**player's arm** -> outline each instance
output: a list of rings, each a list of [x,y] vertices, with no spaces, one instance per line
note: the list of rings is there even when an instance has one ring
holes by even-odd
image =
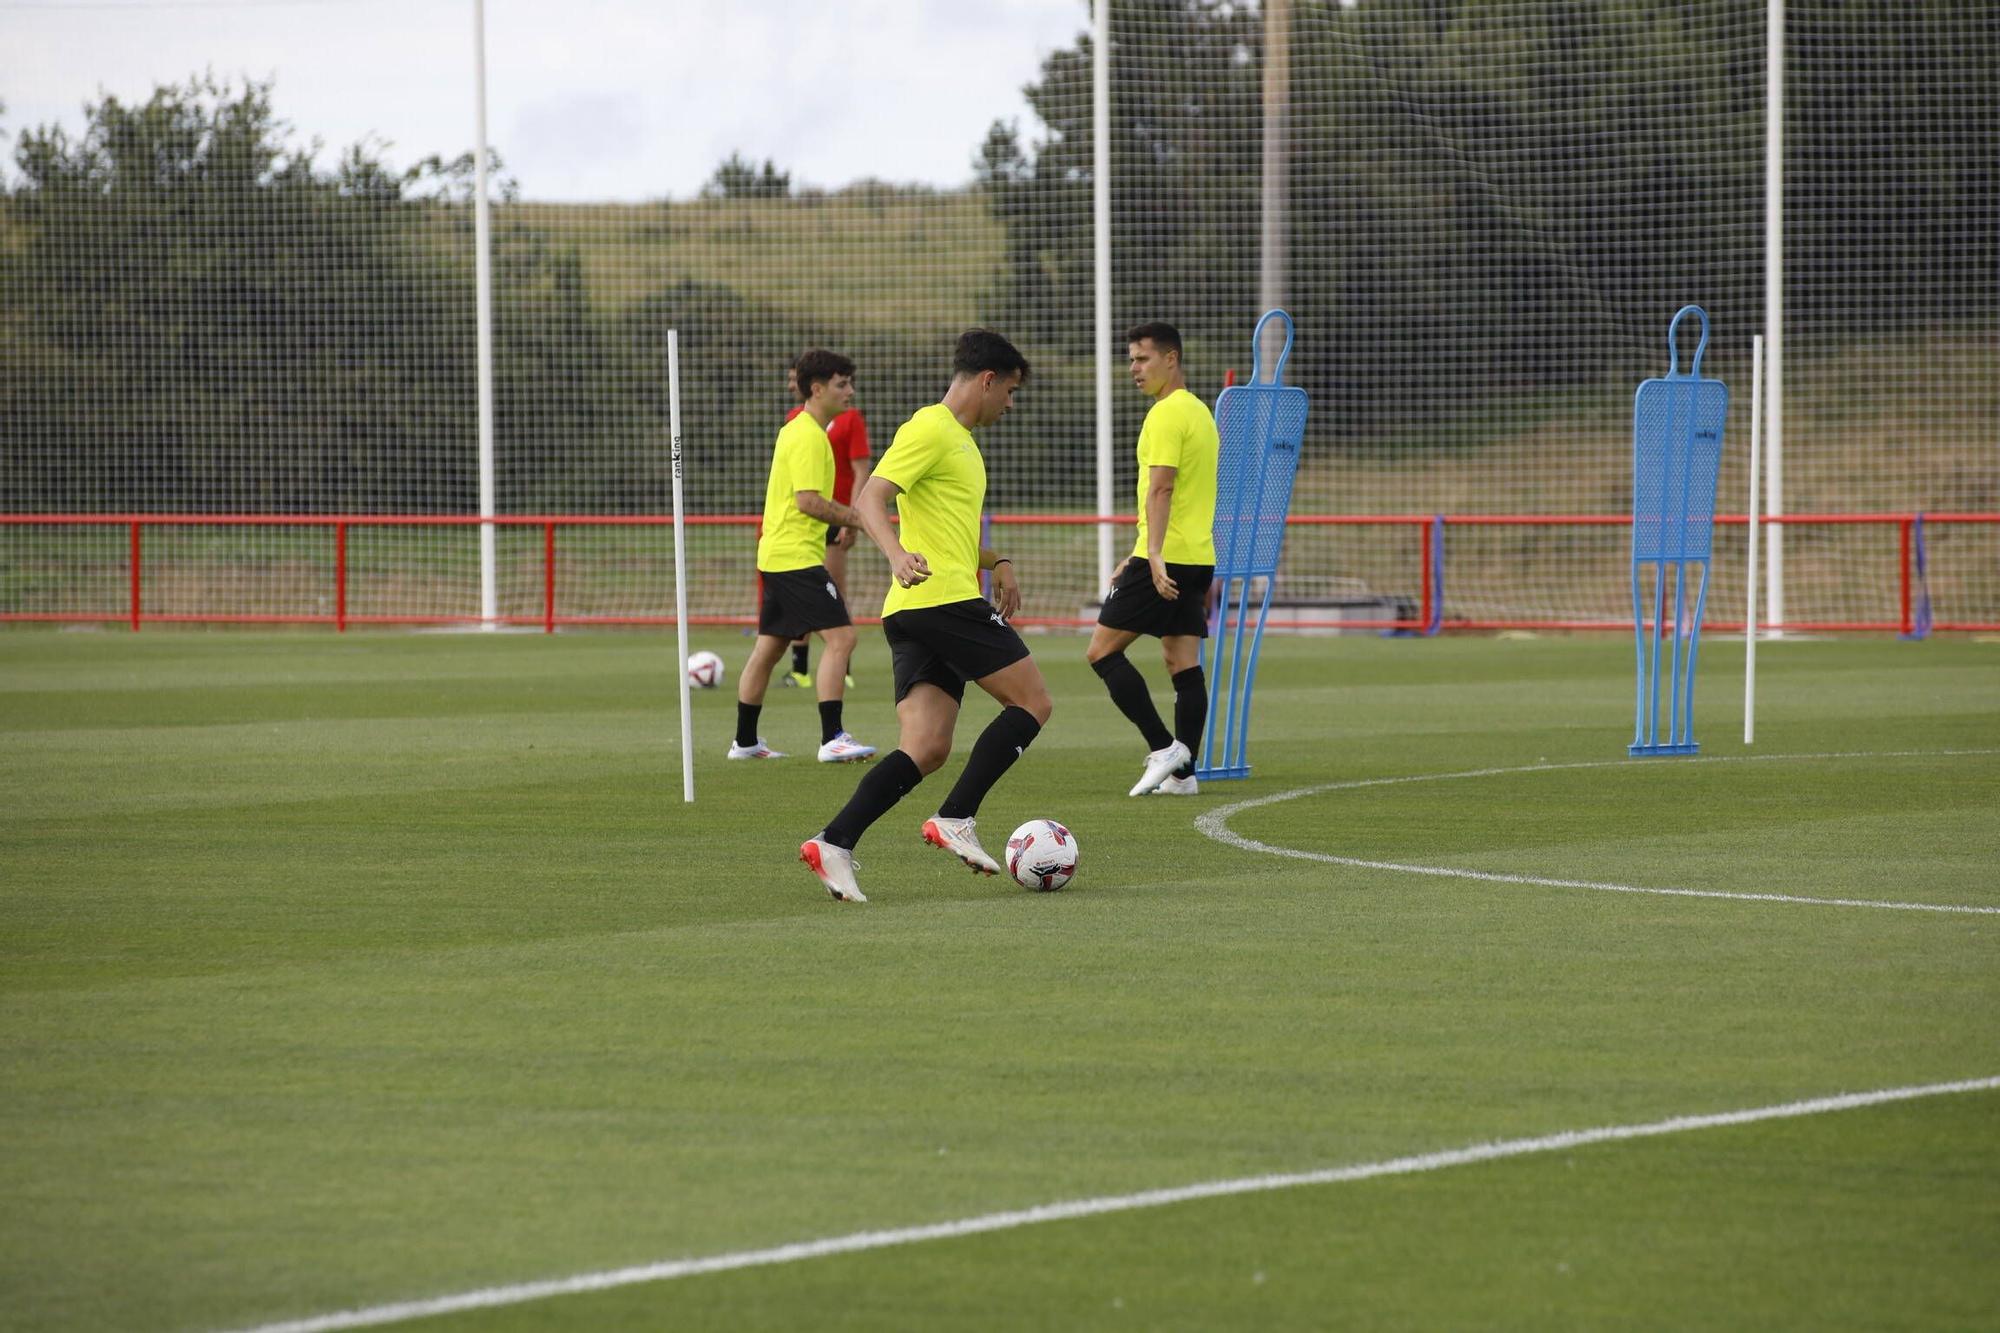
[[[1175,600],[1178,596],[1178,586],[1169,575],[1163,557],[1163,550],[1171,508],[1171,500],[1177,477],[1177,467],[1154,465],[1149,468],[1145,503],[1147,527],[1147,556],[1155,589],[1164,600]]]
[[[855,494],[855,506],[863,528],[889,561],[892,575],[901,586],[910,587],[925,581],[931,574],[923,554],[905,550],[899,539],[897,529],[888,512],[888,502],[903,492],[901,487],[883,477],[874,476]]]
[[[851,461],[853,480],[849,494],[858,497],[868,478],[870,469],[865,459],[856,459]],[[851,527],[843,527],[836,543],[843,547],[851,547],[861,526],[857,524]]]
[[[1003,617],[1011,617],[1021,604],[1021,594],[1011,558],[999,554],[989,548],[982,546],[979,553],[980,569],[991,572],[992,602]]]
[[[833,500],[812,489],[795,490],[795,503],[798,509],[807,516],[831,525],[851,528],[863,526],[858,512],[853,508]]]

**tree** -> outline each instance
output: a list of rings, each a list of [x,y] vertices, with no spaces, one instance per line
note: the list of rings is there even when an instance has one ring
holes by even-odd
[[[318,143],[298,145],[272,111],[269,85],[196,79],[131,106],[109,97],[90,108],[81,138],[54,127],[23,132],[16,153],[21,179],[4,200],[5,226],[16,241],[0,251],[0,450],[9,460],[0,503],[12,508],[319,509],[466,509],[474,502],[474,363],[470,333],[472,160],[431,158],[398,172],[367,142],[347,149],[329,170],[315,166]],[[499,358],[509,361],[508,401],[574,421],[584,386],[537,341],[579,325],[584,298],[564,258],[518,227],[499,227],[494,238]],[[518,314],[523,299],[536,301],[535,319]]]
[[[1456,412],[1467,385],[1491,399],[1544,397],[1652,368],[1667,312],[1694,296],[1739,337],[1760,325],[1763,72],[1759,7],[1740,0],[1297,0],[1293,32],[1290,305],[1311,355],[1290,368],[1305,387],[1339,402],[1344,433],[1392,429],[1415,414]],[[1991,14],[1978,0],[1793,0],[1788,7],[1788,261],[1793,325],[1858,337],[1881,326],[1991,319],[1991,293],[1999,282],[2000,66],[1993,44],[1962,40]],[[1113,264],[1122,320],[1156,313],[1179,319],[1189,340],[1238,348],[1255,314],[1261,160],[1261,15],[1227,0],[1113,0],[1110,56],[1114,178]],[[974,158],[979,182],[1007,236],[1005,266],[989,306],[1009,327],[1042,318],[1059,346],[1087,353],[1092,326],[1090,42],[1050,55],[1027,95],[1047,133],[1029,144],[1014,125],[994,124]],[[1909,261],[1914,255],[1954,256],[1948,275]]]
[[[733,153],[719,166],[700,192],[703,198],[726,199],[771,199],[789,197],[791,190],[791,174],[777,170],[773,161],[767,158],[760,169],[738,152]]]

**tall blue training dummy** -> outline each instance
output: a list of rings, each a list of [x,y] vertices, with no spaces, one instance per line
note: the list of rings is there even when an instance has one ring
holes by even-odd
[[[1699,748],[1692,735],[1692,700],[1701,622],[1708,590],[1718,472],[1729,396],[1725,383],[1701,377],[1701,364],[1710,340],[1708,314],[1698,306],[1688,304],[1675,313],[1668,330],[1670,361],[1667,377],[1644,380],[1635,395],[1633,440],[1632,585],[1636,662],[1636,717],[1631,756],[1694,754]],[[1700,339],[1688,372],[1679,371],[1677,333],[1682,320],[1692,314],[1700,321]],[[1668,651],[1667,735],[1660,739],[1661,647]],[[1688,614],[1690,573],[1698,568],[1700,577],[1691,619]],[[1671,631],[1667,611],[1667,574],[1674,571]],[[1652,591],[1650,627],[1643,590],[1649,566]]]

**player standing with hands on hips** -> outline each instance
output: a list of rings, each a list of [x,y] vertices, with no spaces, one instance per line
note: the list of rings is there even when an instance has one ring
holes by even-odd
[[[825,426],[852,403],[854,364],[843,355],[816,349],[803,354],[795,364],[805,409],[787,422],[776,437],[756,561],[764,587],[756,640],[739,678],[737,735],[726,756],[732,760],[780,759],[786,756],[764,744],[756,729],[772,672],[794,638],[818,632],[824,643],[817,688],[822,728],[820,762],[845,762],[872,757],[875,748],[860,743],[845,731],[842,719],[845,678],[856,635],[842,594],[824,564],[829,525],[856,526],[860,520],[853,509],[829,498],[834,482],[834,459]]]
[[[1012,562],[978,543],[987,481],[983,458],[971,432],[1000,420],[1029,371],[1025,356],[997,333],[974,329],[957,340],[951,383],[941,402],[917,411],[899,430],[854,504],[865,529],[888,559],[893,580],[883,606],[883,631],[892,654],[900,743],[862,779],[846,806],[799,853],[836,900],[866,902],[855,878],[852,851],[865,831],[947,759],[967,680],[975,683],[1002,706],[978,738],[960,778],[922,829],[924,840],[956,855],[976,872],[993,875],[1000,868],[978,843],[974,821],[982,799],[1022,754],[1049,718],[1053,704],[1037,664],[1007,619],[1021,604]],[[992,571],[993,603],[980,594],[978,573]],[[897,500],[901,529],[889,519],[889,500]]]
[[[1141,731],[1149,750],[1141,778],[1128,794],[1196,795],[1193,765],[1207,720],[1207,684],[1199,660],[1200,641],[1208,635],[1206,603],[1216,560],[1213,530],[1220,436],[1209,408],[1186,387],[1179,333],[1168,323],[1140,323],[1127,333],[1130,372],[1135,386],[1155,400],[1146,417],[1138,441],[1139,534],[1133,555],[1115,576],[1085,654],[1122,713]],[[1143,634],[1158,636],[1175,693],[1175,727],[1168,732],[1137,668],[1125,657],[1125,650]]]

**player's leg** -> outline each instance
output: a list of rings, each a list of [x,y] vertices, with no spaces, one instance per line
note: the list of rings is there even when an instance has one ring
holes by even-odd
[[[1165,726],[1142,677],[1123,652],[1140,634],[1163,635],[1174,631],[1177,618],[1202,615],[1199,601],[1191,601],[1187,592],[1169,602],[1155,587],[1149,562],[1134,557],[1120,569],[1100,611],[1099,622],[1086,654],[1121,711],[1139,730],[1149,748],[1141,778],[1128,794],[1135,796],[1147,794],[1190,759],[1189,751]]]
[[[899,744],[861,779],[849,801],[819,835],[802,844],[800,856],[815,872],[833,898],[848,901],[866,901],[857,884],[852,853],[862,834],[948,758],[960,700],[935,684],[923,683],[913,686],[898,704]]]
[[[1053,705],[1044,678],[1032,657],[1024,656],[1005,667],[977,679],[977,683],[1003,707],[975,741],[963,772],[922,832],[927,841],[952,852],[978,873],[997,874],[1000,865],[978,844],[975,819],[984,797],[1023,754],[1049,719]]]
[[[801,633],[791,643],[791,664],[782,679],[784,685],[788,687],[805,688],[810,686],[813,680],[809,667],[810,633]]]
[[[1086,650],[1086,659],[1104,683],[1113,702],[1139,731],[1150,752],[1170,747],[1175,737],[1164,724],[1142,676],[1126,655],[1126,649],[1140,637],[1138,631],[1115,628],[1101,623],[1096,626]]]
[[[1200,661],[1201,644],[1210,632],[1211,615],[1208,609],[1215,585],[1213,565],[1168,563],[1168,572],[1182,594],[1167,609],[1159,627],[1163,656],[1175,693],[1174,731],[1178,743],[1185,748],[1188,757],[1154,790],[1171,795],[1197,795],[1194,760],[1200,753],[1208,718],[1208,683]]]
[[[843,719],[845,678],[855,643],[855,632],[851,624],[819,630],[823,646],[817,681],[817,696],[822,728],[822,740],[818,756],[820,762],[843,762],[868,759],[876,753],[875,748],[858,741],[845,730]]]
[[[1155,789],[1159,793],[1171,795],[1193,795],[1199,792],[1193,766],[1199,755],[1208,712],[1208,697],[1205,673],[1200,663],[1200,635],[1168,635],[1161,639],[1164,661],[1175,690],[1174,737],[1189,751],[1189,759]]]
[[[754,642],[739,678],[736,738],[727,756],[732,759],[780,758],[785,756],[763,744],[757,729],[763,703],[773,669],[782,657],[789,640],[787,636],[760,633]]]
[[[865,901],[856,884],[852,851],[865,831],[948,758],[964,681],[926,644],[907,631],[908,612],[885,617],[883,628],[892,661],[899,725],[899,746],[871,768],[858,784],[851,798],[822,832],[802,845],[800,855],[836,899]]]
[[[848,565],[849,546],[835,544],[830,540],[826,551],[825,564],[830,577],[835,584],[844,604],[847,599],[847,587],[846,576]],[[843,683],[850,688],[853,684],[851,658],[843,674]]]

